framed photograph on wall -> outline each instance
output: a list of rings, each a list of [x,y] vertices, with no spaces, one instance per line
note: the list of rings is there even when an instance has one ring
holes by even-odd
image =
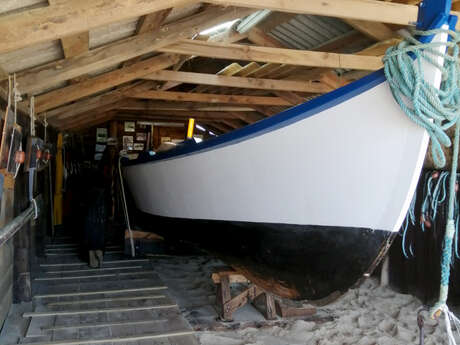
[[[97,128],[96,131],[96,142],[101,143],[105,143],[107,142],[108,134],[107,128]]]
[[[134,143],[134,150],[136,151],[140,151],[144,150],[144,143]]]
[[[147,133],[143,132],[140,132],[136,133],[136,141],[143,141],[145,142],[147,137]]]
[[[133,150],[134,137],[132,136],[123,136],[123,150],[129,151]]]
[[[127,132],[135,132],[135,122],[133,121],[125,121],[124,124],[124,131]]]

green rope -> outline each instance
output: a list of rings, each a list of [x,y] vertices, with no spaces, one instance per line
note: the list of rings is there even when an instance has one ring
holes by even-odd
[[[441,279],[439,300],[431,310],[432,317],[442,312],[448,312],[447,301],[450,271],[450,265],[452,257],[452,243],[455,232],[454,216],[456,174],[457,170],[460,129],[460,93],[459,82],[460,78],[459,57],[459,44],[460,36],[457,32],[441,29],[422,32],[413,30],[411,34],[405,35],[404,39],[398,46],[388,49],[384,58],[384,70],[394,97],[404,112],[412,121],[426,129],[431,139],[432,145],[431,149],[434,162],[437,167],[444,167],[446,162],[443,147],[450,147],[452,143],[446,131],[451,127],[455,127],[455,133],[451,171],[449,185],[449,197],[448,216],[441,261]],[[439,90],[424,80],[421,63],[424,60],[442,70],[442,82]],[[427,36],[442,33],[448,33],[450,37],[450,42],[442,42],[422,43],[416,39],[414,35]],[[442,67],[434,60],[438,57],[444,57],[444,63]],[[446,48],[446,53],[440,53],[437,49],[442,46]]]

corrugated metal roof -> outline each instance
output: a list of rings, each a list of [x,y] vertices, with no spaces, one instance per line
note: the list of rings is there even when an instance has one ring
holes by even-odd
[[[318,47],[343,36],[353,31],[353,28],[338,19],[326,17],[322,17],[311,15],[298,15],[287,22],[279,25],[272,29],[268,34],[281,42],[288,47],[295,49],[310,50]]]

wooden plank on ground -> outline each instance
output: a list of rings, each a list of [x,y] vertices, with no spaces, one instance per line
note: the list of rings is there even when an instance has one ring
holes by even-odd
[[[59,293],[43,294],[38,294],[33,296],[34,299],[47,298],[63,297],[70,296],[86,296],[102,294],[113,294],[129,292],[150,291],[156,291],[169,289],[165,286],[149,286],[151,287],[135,288],[116,289],[112,290],[97,290],[82,292]]]
[[[81,345],[94,344],[117,343],[127,343],[132,341],[136,341],[157,339],[170,338],[184,336],[189,335],[193,335],[194,331],[186,329],[180,330],[161,333],[147,334],[129,336],[119,337],[113,337],[89,339],[82,340],[78,339],[74,340],[70,340],[38,342],[32,343],[35,345]]]
[[[178,306],[175,304],[168,304],[166,305],[145,306],[135,307],[124,307],[106,308],[90,309],[86,309],[66,311],[58,311],[36,312],[27,312],[23,314],[23,318],[32,317],[42,317],[53,316],[89,314],[102,313],[107,313],[124,312],[144,310],[165,309],[177,308]]]

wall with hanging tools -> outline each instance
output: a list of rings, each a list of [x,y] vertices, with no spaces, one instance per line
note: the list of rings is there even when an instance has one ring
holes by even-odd
[[[39,219],[30,221],[23,225],[6,243],[0,244],[0,328],[1,328],[12,304],[26,301],[30,301],[32,284],[30,276],[31,264],[37,255],[43,255],[43,243],[45,234],[50,226],[50,214],[45,211],[40,215]],[[0,171],[0,198],[1,202],[0,215],[0,229],[30,206],[29,195],[29,174],[21,165],[15,178],[4,170]],[[44,203],[42,209],[49,210],[49,190],[46,186],[50,177],[48,169],[37,171],[35,182],[35,195],[42,194]],[[30,121],[28,115],[18,114],[17,122],[22,128],[22,146],[25,151],[29,134]],[[36,123],[36,137],[44,138],[44,127]],[[56,135],[48,128],[48,141]],[[3,112],[0,112],[2,116],[2,129],[5,117]],[[0,104],[0,109],[6,109],[6,104]]]
[[[440,262],[446,223],[446,217],[448,205],[448,181],[449,173],[435,170],[425,169],[422,173],[417,189],[413,206],[409,211],[408,216],[399,234],[395,240],[390,250],[390,285],[399,291],[417,296],[424,304],[430,304],[438,298],[440,279]],[[453,259],[450,280],[449,303],[454,305],[460,303],[460,286],[454,283],[460,279],[460,240],[457,235],[454,239]],[[457,233],[459,222],[459,194],[456,198],[456,215]]]

